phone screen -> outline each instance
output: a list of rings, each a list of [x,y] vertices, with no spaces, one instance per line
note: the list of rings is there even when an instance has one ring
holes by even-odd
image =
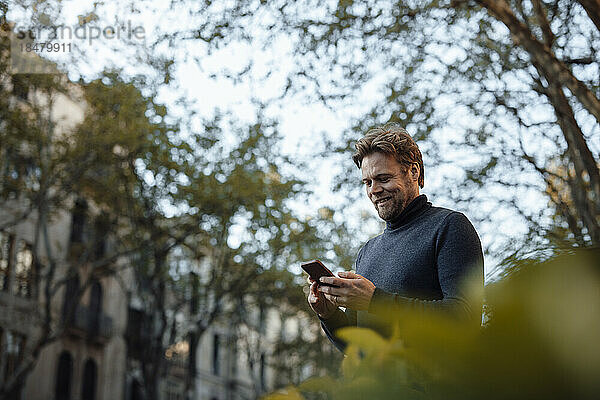
[[[323,263],[318,260],[314,260],[309,262],[303,263],[301,266],[310,276],[312,278],[318,282],[318,284],[326,286],[330,286],[337,287],[331,284],[319,282],[319,278],[326,276],[335,276]]]

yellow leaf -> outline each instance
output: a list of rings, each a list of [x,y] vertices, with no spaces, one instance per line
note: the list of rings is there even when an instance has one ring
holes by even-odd
[[[313,392],[324,392],[328,394],[334,394],[338,390],[339,384],[334,379],[330,377],[325,376],[323,377],[314,377],[310,378],[299,385],[298,389],[302,391]]]
[[[339,330],[337,334],[340,338],[368,353],[386,348],[389,342],[373,330],[365,328],[353,328],[344,328]]]
[[[343,375],[346,380],[353,378],[360,364],[360,360],[359,351],[358,347],[351,344],[350,343],[346,349],[346,355],[343,361],[341,366]]]
[[[288,387],[271,394],[262,397],[262,400],[305,400],[304,398],[296,388],[292,386]]]

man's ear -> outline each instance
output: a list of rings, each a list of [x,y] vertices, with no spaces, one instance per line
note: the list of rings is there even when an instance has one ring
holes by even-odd
[[[418,180],[419,176],[419,169],[417,165],[418,164],[412,164],[410,168],[411,176],[413,180]]]

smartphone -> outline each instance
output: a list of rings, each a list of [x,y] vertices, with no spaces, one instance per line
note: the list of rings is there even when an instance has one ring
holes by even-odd
[[[301,264],[302,269],[308,273],[311,278],[315,280],[318,284],[326,286],[338,287],[331,284],[320,282],[319,279],[324,276],[328,276],[335,277],[335,276],[321,261],[317,260],[312,261]]]

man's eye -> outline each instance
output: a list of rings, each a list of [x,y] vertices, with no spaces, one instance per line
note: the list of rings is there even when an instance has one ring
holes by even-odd
[[[386,183],[391,179],[389,178],[383,178],[379,180],[381,181],[379,182]]]

